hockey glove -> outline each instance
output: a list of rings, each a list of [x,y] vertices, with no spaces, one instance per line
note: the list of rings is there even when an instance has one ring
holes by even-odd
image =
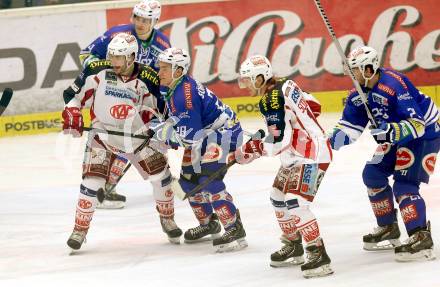
[[[76,107],[65,107],[65,108],[62,113],[63,123],[63,130],[64,134],[70,134],[74,137],[80,137],[82,136],[84,124],[82,115],[80,109]]]
[[[328,132],[327,135],[329,139],[332,149],[337,150],[346,145],[350,145],[353,141],[348,134],[343,131],[338,124],[333,128],[333,130]]]
[[[264,148],[263,141],[260,139],[255,139],[249,141],[234,152],[234,156],[237,163],[242,164],[247,164],[258,158],[262,156],[264,152]]]
[[[398,123],[380,123],[379,127],[371,129],[371,133],[378,144],[388,143],[395,144],[401,144],[422,136],[424,133],[424,124],[420,120],[414,119],[409,119],[407,120],[403,120]]]

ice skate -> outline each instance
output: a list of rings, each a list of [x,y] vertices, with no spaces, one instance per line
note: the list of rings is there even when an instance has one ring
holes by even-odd
[[[310,245],[306,247],[307,257],[307,261],[305,264],[301,265],[301,269],[305,278],[321,277],[329,275],[334,273],[330,266],[331,261],[328,255],[327,255],[323,241],[320,239],[317,243]]]
[[[395,248],[395,257],[396,261],[402,262],[422,260],[434,260],[436,257],[433,250],[434,245],[432,239],[430,229],[430,222],[428,222],[427,227],[424,229],[419,230],[410,236],[404,244]]]
[[[393,223],[388,225],[383,226],[379,226],[374,229],[373,233],[363,236],[364,249],[368,251],[373,251],[390,250],[401,244],[399,239],[400,235],[400,232],[397,221]]]
[[[85,231],[73,230],[73,231],[69,238],[67,242],[67,244],[71,249],[71,254],[73,254],[73,253],[81,248],[82,244],[86,242],[86,237],[87,231]]]
[[[117,193],[113,186],[113,185],[107,184],[106,185],[106,190],[110,190],[113,187],[112,191],[110,192],[105,191],[105,192],[102,190],[100,191],[104,193],[102,196],[104,196],[104,199],[101,204],[98,200],[97,207],[99,209],[121,209],[125,207],[126,197],[123,195]]]
[[[170,218],[160,217],[160,221],[162,228],[162,230],[167,234],[169,242],[175,244],[180,244],[180,237],[183,233],[181,229],[178,227],[173,218]]]
[[[213,240],[220,237],[221,226],[218,220],[218,216],[214,213],[210,217],[209,223],[206,225],[200,225],[194,228],[191,228],[186,231],[184,235],[184,243],[195,243],[204,241]]]
[[[304,257],[303,259],[304,249],[302,244],[302,240],[301,236],[294,240],[289,240],[284,235],[280,238],[284,246],[279,250],[271,254],[271,260],[270,267],[286,267],[290,266],[297,265],[304,263]]]
[[[221,237],[213,240],[213,245],[216,250],[216,252],[220,253],[239,250],[244,248],[248,246],[248,245],[245,239],[246,235],[245,231],[243,227],[239,213],[238,209],[236,215],[237,219],[233,226],[232,226],[227,230],[225,232]]]

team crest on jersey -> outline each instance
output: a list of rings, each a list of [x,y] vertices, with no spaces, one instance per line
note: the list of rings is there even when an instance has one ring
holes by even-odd
[[[403,170],[408,168],[412,166],[415,160],[415,158],[413,152],[409,149],[404,147],[397,149],[396,155],[396,159],[395,170]]]
[[[377,93],[372,93],[372,98],[374,103],[375,102],[381,105],[388,106],[388,99],[385,97]]]
[[[111,114],[113,118],[120,120],[121,119],[126,119],[131,113],[131,112],[134,108],[133,106],[124,104],[119,104],[121,105],[115,105],[110,108],[110,114]]]
[[[432,153],[428,154],[423,158],[422,163],[423,168],[426,172],[428,175],[432,175],[434,172],[436,161],[437,154],[435,153]]]

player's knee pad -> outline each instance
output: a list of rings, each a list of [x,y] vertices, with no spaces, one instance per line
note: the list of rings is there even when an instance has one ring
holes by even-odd
[[[106,180],[104,178],[93,176],[86,176],[83,180],[81,186],[83,186],[87,189],[87,193],[91,194],[95,193],[94,194],[96,197],[96,192],[100,189],[105,187]]]
[[[273,187],[270,193],[270,197],[271,201],[275,200],[276,201],[284,202],[285,200],[285,195],[283,191],[279,190],[280,189]]]
[[[412,196],[420,196],[419,189],[419,184],[410,182],[400,181],[395,181],[393,185],[393,193],[395,197],[397,202],[400,204],[401,201],[405,198]]]
[[[363,170],[362,176],[364,184],[369,188],[380,188],[388,185],[388,176],[390,175],[385,174],[379,167],[378,165],[374,164],[366,164]]]
[[[171,187],[172,177],[170,172],[169,169],[167,169],[159,175],[161,175],[160,177],[156,177],[151,180],[151,183],[153,187],[153,194],[155,198],[155,199],[164,200],[168,198],[172,198],[173,196],[173,192],[171,191]]]

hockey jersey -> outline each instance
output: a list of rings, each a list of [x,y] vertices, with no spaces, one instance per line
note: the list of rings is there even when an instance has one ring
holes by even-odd
[[[87,101],[91,101],[91,105],[90,114],[93,128],[140,134],[148,130],[146,124],[152,119],[153,115],[152,111],[157,112],[157,103],[156,98],[151,94],[152,92],[159,93],[159,79],[156,72],[148,66],[136,63],[133,75],[127,79],[123,79],[119,76],[115,74],[109,61],[102,60],[92,62],[75,80],[73,84],[65,90],[63,95],[66,106],[82,108]],[[132,152],[145,140],[111,135],[105,136],[100,135],[101,140],[120,151],[127,152]]]
[[[159,30],[153,29],[152,33],[149,39],[145,41],[141,40],[138,38],[133,24],[126,24],[112,27],[101,36],[95,40],[86,48],[80,52],[80,58],[84,67],[93,60],[97,59],[106,59],[108,45],[115,35],[121,33],[127,33],[135,36],[137,40],[139,48],[136,61],[142,64],[149,66],[157,71],[156,62],[158,57],[161,52],[171,47],[168,37]]]
[[[281,161],[284,166],[289,166],[295,163],[303,163],[330,162],[332,156],[328,140],[323,130],[317,120],[321,110],[319,102],[311,95],[302,91],[296,83],[287,79],[277,79],[269,88],[262,97],[259,103],[260,111],[263,115],[271,137],[266,138],[267,153],[275,155],[281,154]]]
[[[412,138],[417,138],[432,139],[440,136],[439,116],[439,112],[433,100],[419,91],[409,80],[406,76],[393,70],[384,68],[378,68],[380,75],[378,83],[372,89],[362,88],[367,96],[368,100],[368,104],[378,125],[383,122],[389,123],[394,122],[399,122],[403,120],[410,120],[411,128]],[[354,89],[349,92],[343,112],[342,118],[338,122],[337,128],[347,135],[348,140],[336,140],[338,133],[334,132],[332,138],[332,144],[337,150],[340,146],[354,142],[361,134],[369,121],[361,98],[357,91]]]
[[[168,117],[177,117],[177,123],[174,127],[177,133],[186,145],[191,145],[199,141],[205,136],[209,130],[213,130],[233,128],[238,122],[235,114],[230,107],[224,104],[207,88],[198,81],[185,74],[171,90],[161,86],[166,102]]]

